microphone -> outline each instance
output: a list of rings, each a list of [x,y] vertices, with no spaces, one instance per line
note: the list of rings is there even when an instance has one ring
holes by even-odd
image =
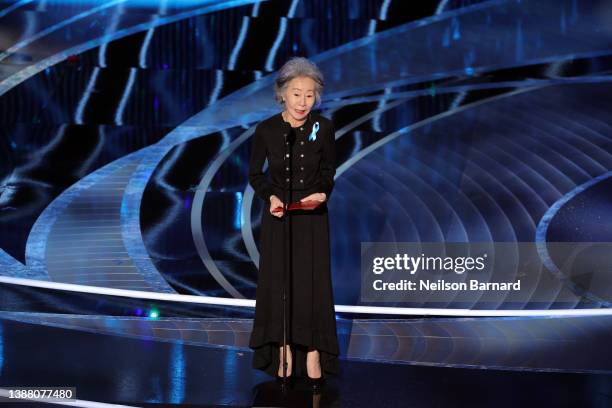
[[[295,141],[296,135],[295,137],[295,132],[290,123],[284,121],[283,126],[283,134],[284,140],[285,142],[289,142],[290,145],[293,145]]]

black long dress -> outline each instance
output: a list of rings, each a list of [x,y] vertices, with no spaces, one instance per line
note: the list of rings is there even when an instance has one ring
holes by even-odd
[[[264,200],[259,241],[260,259],[254,324],[248,345],[254,350],[252,366],[273,376],[277,375],[280,358],[279,348],[283,340],[283,313],[282,294],[284,259],[283,223],[287,220],[292,240],[291,260],[292,270],[288,287],[287,313],[290,317],[286,342],[291,345],[292,357],[292,376],[306,376],[306,354],[309,348],[319,350],[323,375],[339,373],[338,357],[339,353],[331,278],[328,210],[326,203],[314,210],[291,212],[289,217],[276,218],[269,213],[269,198],[273,194],[283,200],[282,184],[288,184],[288,172],[292,172],[289,202],[295,202],[313,193],[324,192],[329,200],[334,185],[335,165],[335,133],[333,123],[318,113],[311,113],[303,126],[292,128],[279,113],[258,123],[252,140],[249,174],[249,182],[259,197]],[[290,157],[286,157],[284,132],[293,135]],[[267,158],[269,166],[268,179],[261,168]],[[318,129],[313,141],[310,133]]]

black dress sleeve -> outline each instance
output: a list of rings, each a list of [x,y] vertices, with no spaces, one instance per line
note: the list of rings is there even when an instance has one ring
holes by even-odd
[[[335,129],[332,121],[330,123],[330,129],[323,141],[320,167],[321,175],[321,184],[322,192],[326,194],[328,200],[334,187],[334,177],[336,172],[335,157]]]
[[[257,195],[268,203],[271,195],[273,194],[271,186],[266,177],[262,169],[267,156],[267,152],[264,138],[259,125],[255,129],[251,144],[251,154],[249,166],[249,172],[248,177],[249,183],[252,187]]]

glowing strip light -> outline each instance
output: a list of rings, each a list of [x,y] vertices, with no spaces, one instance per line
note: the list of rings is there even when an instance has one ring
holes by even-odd
[[[439,14],[443,13],[448,3],[448,0],[441,0],[435,12],[435,15],[439,15]]]
[[[33,1],[34,0],[23,0],[18,2],[17,2],[3,10],[0,11],[0,18],[4,17],[5,16],[23,5],[25,5]]]
[[[79,102],[75,116],[75,124],[83,124],[83,116],[85,107],[93,90],[98,76],[100,71],[100,67],[94,67],[93,73],[88,84],[83,96]]]
[[[60,23],[51,26],[30,37],[25,40],[21,41],[7,49],[6,51],[0,54],[0,62],[17,51],[45,36],[51,33],[69,25],[74,22],[89,16],[110,7],[128,0],[115,0],[110,2],[86,11],[64,20]]]
[[[262,3],[258,2],[253,5],[253,9],[252,12],[251,17],[258,17],[259,13],[260,5]]]
[[[452,110],[457,109],[464,100],[467,95],[467,92],[464,91],[460,91],[453,100],[450,106],[449,110]]]
[[[371,22],[370,23],[368,29],[368,36],[373,36],[375,33],[376,35],[377,20],[373,19],[369,21]]]
[[[128,81],[124,92],[121,99],[117,110],[115,116],[115,122],[118,126],[123,124],[123,114],[128,100],[131,94],[131,91],[133,87],[137,72],[137,68],[131,68],[130,71]]]
[[[159,18],[158,15],[164,15],[167,11],[167,0],[163,0],[160,4],[157,14],[153,16],[151,24],[152,24],[152,28],[148,29],[139,54],[139,63],[141,68],[146,68],[146,58],[149,46],[153,36],[157,22]]]
[[[238,39],[235,46],[232,51],[228,65],[228,69],[233,70],[235,69],[237,59],[244,42],[248,30],[250,18],[244,15]]]
[[[112,20],[110,25],[105,29],[105,33],[104,37],[108,36],[110,32],[111,33],[115,32],[119,23],[120,17],[124,10],[124,4],[119,5],[121,6],[114,10]],[[110,42],[105,42],[99,47],[98,65],[103,68],[107,68],[106,59],[106,51]]]
[[[386,20],[387,18],[388,11],[390,4],[390,0],[385,0],[381,6],[379,17],[380,20]]]
[[[380,123],[382,112],[381,113],[382,108],[386,105],[389,95],[392,94],[392,88],[388,87],[385,87],[384,92],[384,96],[380,98],[377,109],[378,113],[374,117],[372,126],[376,132],[382,132],[383,130]],[[354,152],[358,151],[356,146]]]
[[[217,101],[221,91],[223,89],[224,79],[224,75],[223,70],[219,69],[220,70],[216,70],[215,79],[215,85],[212,91],[211,92],[210,101],[209,99],[208,105],[212,105]]]
[[[281,17],[280,22],[280,26],[278,34],[268,55],[266,62],[265,69],[268,71],[273,71],[273,66],[277,51],[284,36],[287,28],[287,17]]]
[[[139,55],[139,66],[142,68],[147,68],[146,63],[146,57],[150,42],[152,39],[155,28],[150,28],[147,32],[141,49]]]
[[[293,0],[289,8],[287,15],[288,18],[292,18],[295,17],[295,14],[299,0]]]
[[[368,314],[408,315],[429,316],[482,317],[527,317],[612,316],[612,308],[592,309],[564,309],[542,310],[484,310],[429,308],[413,308],[368,306],[334,305],[336,312]],[[76,292],[144,299],[225,306],[248,307],[255,307],[255,300],[174,294],[163,293],[111,288],[35,280],[0,276],[0,282],[25,286],[71,291]]]

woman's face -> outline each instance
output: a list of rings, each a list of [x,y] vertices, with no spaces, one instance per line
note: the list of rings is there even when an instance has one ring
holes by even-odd
[[[315,102],[315,81],[308,77],[297,77],[288,82],[287,87],[283,95],[285,102],[285,110],[293,119],[299,122],[304,120],[310,112]]]

